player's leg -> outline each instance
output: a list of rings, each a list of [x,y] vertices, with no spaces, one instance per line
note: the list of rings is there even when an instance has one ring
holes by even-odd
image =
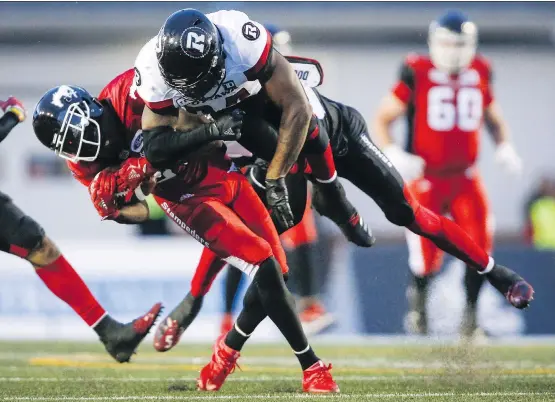
[[[194,320],[197,316],[202,306],[204,297],[208,292],[217,275],[227,263],[222,260],[213,252],[209,249],[205,247],[202,253],[191,283],[191,289],[184,299],[161,321],[155,333],[154,340],[154,347],[157,351],[162,352],[168,351],[176,345],[179,341],[181,336]]]
[[[368,227],[361,219],[356,209],[347,198],[345,191],[341,183],[337,178],[337,173],[328,135],[320,125],[317,119],[314,115],[311,120],[306,141],[301,154],[307,160],[311,167],[314,186],[326,201],[325,215],[339,226],[347,238],[353,243],[363,247],[370,247],[375,241]],[[254,154],[267,161],[271,160],[277,147],[278,135],[276,127],[279,127],[281,116],[280,110],[272,104],[262,99],[258,101],[256,96],[251,98],[256,98],[244,103],[242,107],[247,113],[243,121],[241,143]]]
[[[460,179],[460,189],[457,195],[451,203],[451,214],[456,223],[472,237],[479,246],[490,252],[492,248],[493,232],[490,223],[489,208],[486,193],[480,177],[477,176],[471,179],[465,177]],[[469,337],[479,333],[477,322],[477,304],[479,293],[485,279],[483,275],[479,275],[475,270],[467,269],[465,273],[464,283],[466,294],[466,303],[461,330],[463,336]]]
[[[424,335],[428,333],[427,311],[428,291],[431,280],[441,267],[443,253],[431,240],[417,235],[407,229],[405,233],[409,254],[409,266],[412,277],[407,289],[407,298],[409,305],[409,310],[405,318],[405,327],[408,332]],[[443,212],[443,198],[441,184],[430,179],[421,178],[410,183],[410,188],[420,204],[438,214]]]
[[[125,325],[118,322],[109,316],[92,294],[84,282],[54,243],[45,234],[41,226],[15,206],[9,197],[0,192],[0,250],[20,257],[30,262],[33,266],[38,276],[53,294],[66,303],[97,333],[109,353],[120,362],[127,362],[139,344],[154,324],[162,306],[157,304],[146,314],[133,322]]]
[[[371,141],[366,131],[349,131],[349,150],[345,156],[339,157],[336,161],[340,175],[346,178],[371,197],[380,207],[389,221],[397,225],[406,227],[413,232],[432,240],[439,248],[464,262],[471,268],[485,275],[492,285],[506,297],[516,308],[525,308],[533,297],[533,289],[517,274],[505,267],[496,264],[486,251],[473,241],[456,223],[421,206],[404,184],[400,176],[391,163]],[[358,120],[363,122],[361,115],[353,109],[349,109],[353,119],[358,115]]]
[[[285,249],[289,266],[291,270],[290,277],[294,281],[299,307],[299,314],[304,331],[308,335],[319,333],[330,326],[334,323],[334,319],[333,315],[327,312],[323,304],[320,300],[316,282],[316,275],[313,255],[314,251],[314,245],[317,240],[317,235],[313,212],[311,206],[310,197],[308,197],[304,216],[301,222],[281,235],[280,238]]]

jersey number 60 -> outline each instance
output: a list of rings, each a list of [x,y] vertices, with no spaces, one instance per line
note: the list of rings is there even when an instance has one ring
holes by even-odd
[[[453,88],[445,86],[438,86],[430,89],[428,93],[428,101],[427,116],[428,126],[435,131],[448,131],[452,130],[456,127],[463,131],[472,132],[478,130],[482,121],[483,111],[483,99],[481,91],[476,88],[467,87],[459,89],[456,93]]]

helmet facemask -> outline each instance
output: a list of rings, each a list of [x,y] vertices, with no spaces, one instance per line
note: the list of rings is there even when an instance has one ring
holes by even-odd
[[[52,147],[57,155],[72,162],[92,162],[97,158],[101,148],[101,134],[100,125],[93,119],[102,116],[102,106],[98,104],[91,114],[91,108],[86,100],[70,104],[63,118],[60,131],[54,135]]]
[[[474,58],[476,53],[477,45],[477,29],[475,24],[467,21],[462,24],[460,33],[438,25],[437,22],[433,22],[430,27],[428,43],[431,59],[435,67],[450,74],[456,74],[468,67]]]

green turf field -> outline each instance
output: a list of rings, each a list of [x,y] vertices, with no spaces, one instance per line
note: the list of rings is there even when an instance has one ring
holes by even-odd
[[[219,393],[201,393],[195,390],[195,377],[199,369],[210,357],[211,349],[209,345],[181,345],[169,353],[156,353],[148,341],[130,363],[121,365],[112,361],[99,345],[92,343],[72,343],[0,342],[0,401],[141,401],[160,400],[193,401],[218,400],[249,401],[259,400],[278,401],[320,400],[457,401],[555,401],[555,346],[536,346],[520,347],[498,346],[467,348],[452,346],[384,346],[314,345],[319,354],[334,365],[333,372],[342,390],[341,396],[306,396],[301,393],[301,376],[296,361],[286,347],[269,345],[247,345],[240,360],[242,371],[237,370]]]

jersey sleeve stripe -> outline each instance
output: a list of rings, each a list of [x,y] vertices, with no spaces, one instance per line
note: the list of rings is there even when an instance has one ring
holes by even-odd
[[[402,81],[399,81],[395,87],[394,87],[392,92],[394,96],[395,96],[404,103],[407,104],[409,103],[412,91],[406,83]]]
[[[173,99],[165,99],[167,100],[153,102],[149,102],[145,101],[145,103],[148,107],[149,109],[154,110],[158,110],[163,109],[174,106]]]
[[[255,65],[249,69],[244,73],[248,80],[251,81],[255,80],[259,72],[263,69],[266,64],[268,60],[269,55],[272,48],[272,38],[270,32],[266,31],[267,40],[265,46],[259,59]]]

